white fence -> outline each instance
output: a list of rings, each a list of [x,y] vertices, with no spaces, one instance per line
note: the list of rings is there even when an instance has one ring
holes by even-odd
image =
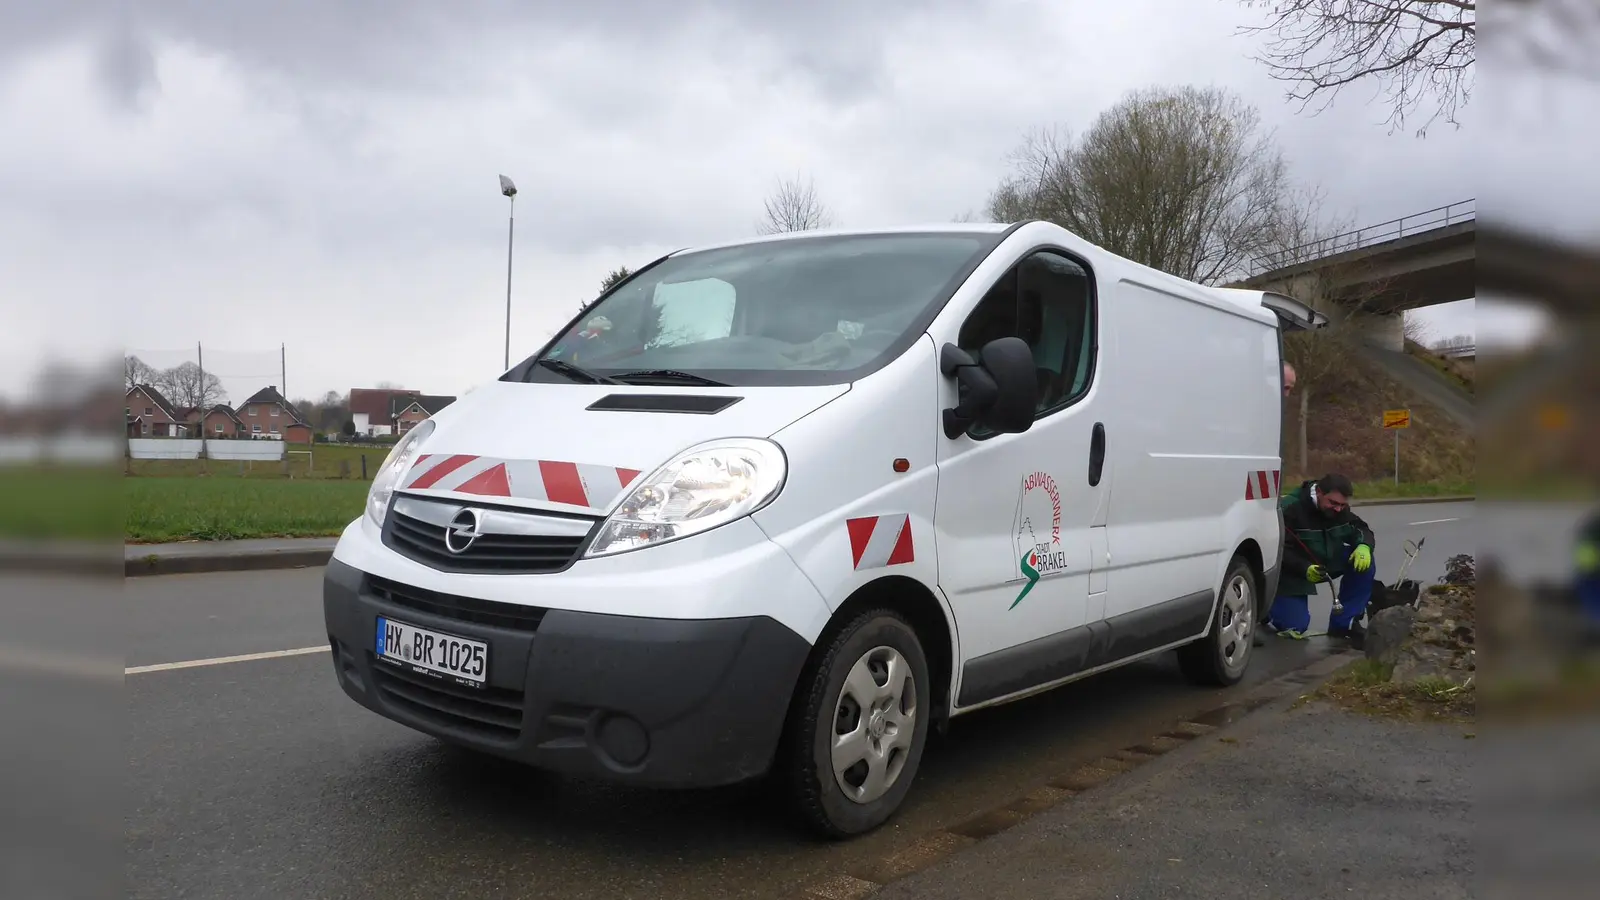
[[[121,440],[112,436],[70,435],[34,436],[19,435],[0,437],[0,464],[12,465],[33,464],[44,462],[77,464],[96,463],[114,463],[122,458]]]
[[[286,446],[284,442],[273,440],[206,440],[194,439],[135,438],[127,440],[129,456],[135,459],[173,459],[177,460],[198,459],[203,444],[208,458],[222,460],[277,461],[284,457]]]

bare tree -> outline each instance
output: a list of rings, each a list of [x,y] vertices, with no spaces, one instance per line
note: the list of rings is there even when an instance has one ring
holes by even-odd
[[[1320,285],[1312,286],[1308,284],[1295,294],[1296,298],[1311,305],[1328,318],[1328,325],[1316,330],[1292,332],[1284,336],[1284,357],[1295,369],[1298,413],[1295,424],[1297,469],[1303,474],[1310,476],[1308,436],[1312,401],[1340,371],[1350,367],[1360,339],[1350,306],[1330,300],[1329,295]]]
[[[1347,86],[1364,81],[1379,85],[1387,97],[1390,113],[1386,120],[1393,128],[1403,128],[1408,115],[1430,101],[1434,108],[1419,134],[1441,116],[1455,125],[1457,112],[1470,101],[1474,77],[1476,1],[1472,0],[1243,0],[1246,6],[1269,8],[1268,24],[1242,29],[1246,33],[1266,33],[1271,35],[1257,61],[1266,65],[1274,78],[1288,84],[1288,96],[1306,108],[1317,102],[1319,112]]]
[[[151,384],[158,374],[156,369],[142,361],[139,357],[132,355],[126,355],[124,361],[124,375],[125,389],[130,390],[138,384]]]
[[[810,177],[803,179],[797,178],[781,179],[774,191],[765,201],[764,207],[765,211],[764,217],[757,227],[761,234],[776,234],[814,230],[829,227],[834,223],[834,218],[820,198]]]
[[[227,394],[216,374],[202,371],[195,362],[190,361],[157,373],[152,383],[170,402],[179,407],[208,409],[215,405],[227,402]]]
[[[1240,276],[1257,256],[1281,244],[1284,210],[1291,197],[1286,166],[1270,135],[1262,131],[1257,110],[1221,90],[1184,87],[1135,91],[1097,117],[1079,141],[1060,129],[1040,130],[1028,136],[1013,156],[1013,170],[990,197],[989,211],[994,220],[1005,222],[1034,218],[1052,221],[1111,252],[1191,280],[1216,284]]]

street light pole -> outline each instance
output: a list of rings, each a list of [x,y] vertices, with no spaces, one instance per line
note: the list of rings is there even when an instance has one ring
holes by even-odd
[[[517,190],[513,182],[504,175],[500,175],[499,180],[502,194],[509,199],[508,220],[507,282],[506,293],[506,309],[504,369],[509,369],[510,328],[512,285],[512,271],[514,228],[514,201]]]

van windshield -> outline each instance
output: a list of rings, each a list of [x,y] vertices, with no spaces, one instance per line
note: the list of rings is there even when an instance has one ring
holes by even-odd
[[[879,368],[911,345],[959,284],[1001,239],[1000,233],[969,232],[801,237],[687,253],[668,258],[640,273],[586,311],[525,371],[525,380],[543,382],[609,380],[637,384],[795,385],[845,383]]]

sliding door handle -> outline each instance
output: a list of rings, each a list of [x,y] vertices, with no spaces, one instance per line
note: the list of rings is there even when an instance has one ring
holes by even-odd
[[[1103,423],[1096,422],[1093,429],[1089,459],[1088,483],[1091,487],[1098,486],[1102,477],[1106,448],[1105,429]]]

